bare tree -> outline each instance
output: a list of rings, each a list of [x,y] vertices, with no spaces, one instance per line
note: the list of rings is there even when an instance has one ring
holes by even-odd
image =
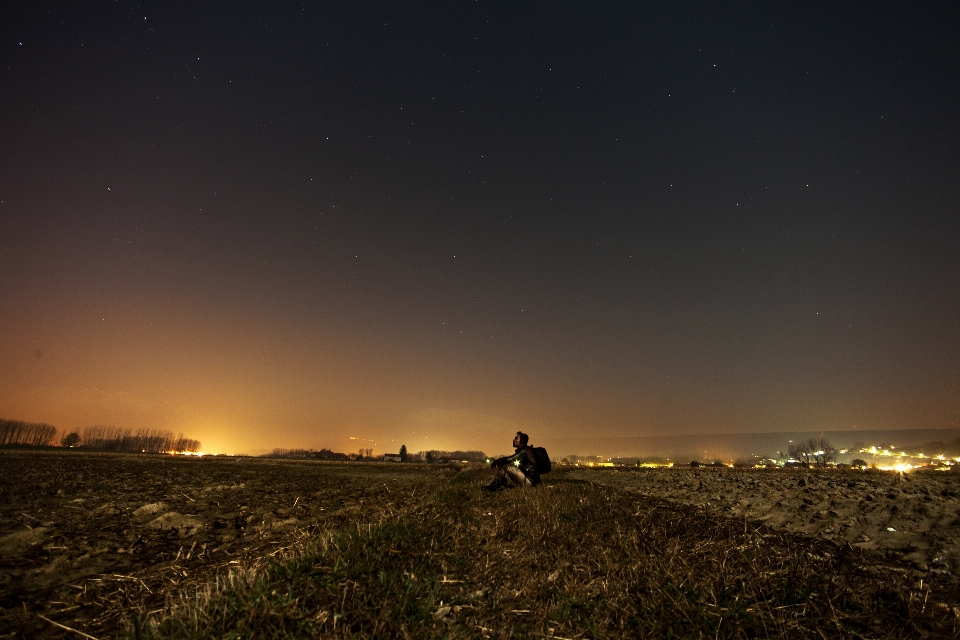
[[[809,449],[806,441],[800,441],[790,445],[787,451],[789,458],[809,464]]]
[[[789,455],[795,459],[809,464],[813,464],[820,468],[825,467],[827,463],[836,460],[837,452],[835,448],[822,435],[818,437],[799,442],[791,445],[788,450]]]

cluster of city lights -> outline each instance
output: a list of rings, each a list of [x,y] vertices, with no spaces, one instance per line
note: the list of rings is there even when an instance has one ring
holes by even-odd
[[[927,467],[941,471],[947,471],[954,465],[960,462],[960,458],[949,458],[942,454],[935,456],[927,456],[922,452],[914,456],[910,456],[904,451],[897,452],[890,449],[872,446],[868,448],[859,449],[859,453],[868,454],[882,458],[891,458],[890,463],[884,460],[876,465],[877,469],[904,473],[918,468]],[[917,462],[909,462],[912,460]]]
[[[861,454],[873,456],[880,459],[875,463],[867,465],[879,470],[904,473],[920,469],[927,469],[939,471],[947,471],[960,464],[960,457],[949,457],[943,454],[930,456],[923,453],[909,454],[905,451],[898,451],[893,447],[886,448],[871,446],[857,449],[841,449],[837,452],[843,455],[854,455]],[[654,469],[674,467],[675,462],[642,462],[629,464],[600,459],[601,460],[573,462],[571,466],[599,468],[622,466],[628,466]],[[793,459],[777,461],[771,459],[757,462],[751,466],[755,468],[768,468],[774,465],[783,467],[787,464],[801,462]],[[824,456],[826,451],[818,451],[811,454],[815,456]],[[735,467],[734,463],[726,462],[722,465],[731,468]],[[836,467],[838,463],[828,462],[826,467]],[[715,463],[703,466],[715,466]]]

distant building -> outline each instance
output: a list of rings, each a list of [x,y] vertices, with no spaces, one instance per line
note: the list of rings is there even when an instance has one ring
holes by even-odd
[[[337,461],[347,461],[351,459],[344,453],[333,452],[328,450],[322,450],[322,451],[314,453],[313,457],[320,460]]]
[[[383,461],[388,462],[386,461],[395,462],[402,462],[402,456],[398,453],[384,453],[383,456]]]

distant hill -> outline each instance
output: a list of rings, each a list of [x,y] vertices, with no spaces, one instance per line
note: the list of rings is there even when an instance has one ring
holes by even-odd
[[[863,430],[783,432],[633,437],[561,438],[544,441],[552,456],[558,459],[569,454],[617,457],[636,457],[661,456],[684,462],[691,460],[728,460],[753,456],[775,457],[779,451],[786,451],[791,442],[823,435],[836,449],[852,449],[859,443],[869,446],[893,446],[903,451],[936,442],[950,443],[960,437],[960,429],[914,429],[910,430]],[[924,451],[929,455],[948,452]]]

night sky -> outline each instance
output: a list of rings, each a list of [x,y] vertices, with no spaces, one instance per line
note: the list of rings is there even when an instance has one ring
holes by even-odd
[[[957,3],[604,3],[508,2],[220,4],[222,3],[4,2],[0,20],[0,417],[52,423],[64,431],[97,424],[182,431],[212,452],[261,452],[277,447],[484,450],[506,452],[517,428],[556,451],[565,438],[812,430],[946,428],[960,419],[960,9]]]

